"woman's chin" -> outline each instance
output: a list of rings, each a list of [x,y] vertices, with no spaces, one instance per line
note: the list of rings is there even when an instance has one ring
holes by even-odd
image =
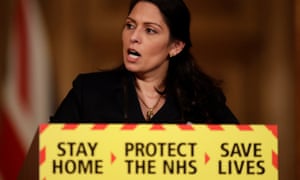
[[[135,73],[140,72],[140,69],[137,64],[130,63],[126,63],[126,61],[124,64],[126,69],[131,72]]]

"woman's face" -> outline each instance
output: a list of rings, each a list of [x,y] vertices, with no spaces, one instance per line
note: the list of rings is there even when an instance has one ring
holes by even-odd
[[[132,10],[126,20],[122,35],[123,47],[123,60],[126,67],[129,71],[140,74],[158,74],[165,73],[167,70],[169,61],[168,58],[169,53],[172,53],[172,49],[174,49],[174,43],[171,43],[170,38],[170,34],[169,29],[163,18],[163,17],[159,10],[154,4],[147,2],[138,2]]]

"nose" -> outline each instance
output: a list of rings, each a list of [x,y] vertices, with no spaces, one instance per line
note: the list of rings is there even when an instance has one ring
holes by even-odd
[[[141,43],[141,36],[139,30],[140,29],[135,29],[132,33],[130,39],[131,42],[134,43]]]

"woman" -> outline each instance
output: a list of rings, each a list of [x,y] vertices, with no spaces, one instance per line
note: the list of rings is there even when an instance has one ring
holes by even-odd
[[[125,21],[122,37],[123,43],[123,64],[115,70],[79,75],[73,83],[73,87],[49,122],[74,123],[78,122],[101,123],[189,123],[239,123],[225,104],[225,98],[220,88],[215,85],[214,81],[198,69],[190,52],[191,43],[189,31],[190,19],[189,11],[182,0],[133,0],[130,5],[129,14]],[[37,155],[38,151],[37,135],[36,135],[19,177],[21,179],[38,179],[37,169],[38,165]]]
[[[226,106],[224,94],[212,79],[199,70],[190,52],[191,45],[190,34],[190,14],[188,9],[182,0],[132,0],[130,4],[128,16],[125,20],[125,23],[122,35],[123,49],[123,63],[119,68],[109,71],[84,74],[79,75],[73,83],[73,87],[58,109],[54,116],[51,118],[51,122],[106,123],[185,123],[189,122],[196,123],[237,123],[237,120],[231,112]]]

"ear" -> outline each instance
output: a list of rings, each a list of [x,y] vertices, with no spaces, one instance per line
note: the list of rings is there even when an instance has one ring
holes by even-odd
[[[171,48],[169,54],[170,57],[173,57],[177,55],[184,49],[185,45],[186,44],[182,41],[178,40],[174,40],[172,43]]]

